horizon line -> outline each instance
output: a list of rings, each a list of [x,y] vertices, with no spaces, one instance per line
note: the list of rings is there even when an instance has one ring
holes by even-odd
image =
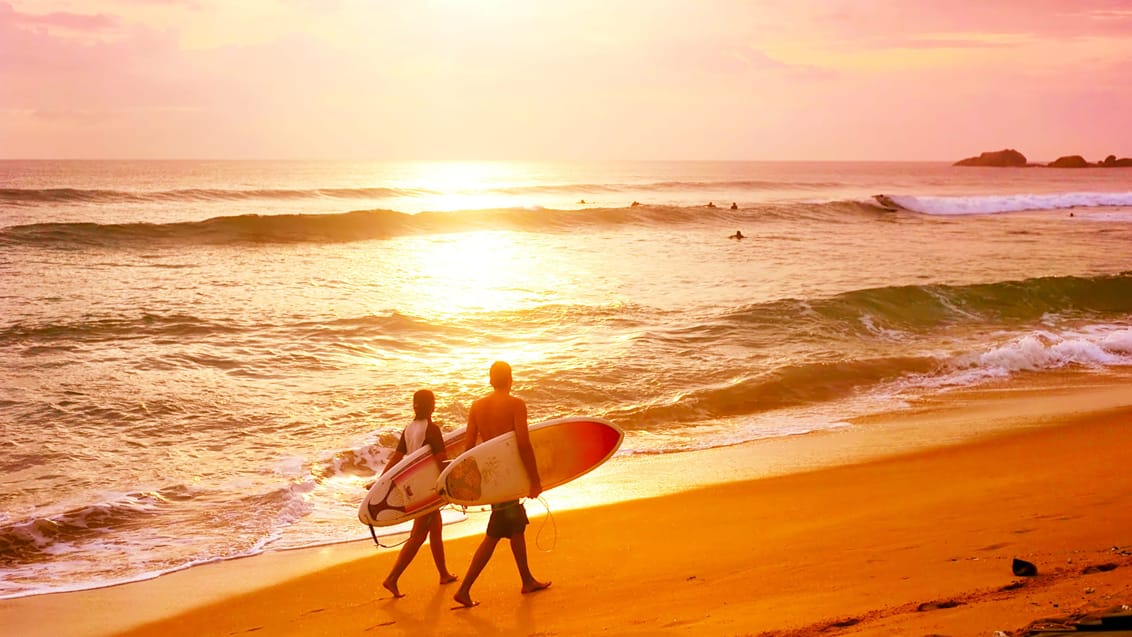
[[[347,162],[370,163],[419,162],[475,162],[498,163],[540,162],[563,163],[660,163],[675,162],[700,163],[942,163],[960,161],[952,159],[830,159],[826,158],[806,159],[736,159],[732,158],[642,159],[620,158],[590,159],[568,158],[372,158],[306,158],[284,157],[241,157],[235,158],[213,157],[0,157],[2,162],[25,161],[73,161],[176,162],[199,161],[222,162]]]

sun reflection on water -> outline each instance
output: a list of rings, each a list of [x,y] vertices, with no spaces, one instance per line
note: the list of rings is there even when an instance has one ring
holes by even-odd
[[[402,305],[429,323],[459,329],[435,352],[402,352],[393,356],[419,359],[420,363],[445,370],[445,374],[468,379],[467,389],[473,393],[483,388],[488,364],[493,360],[507,360],[518,369],[538,368],[553,355],[554,346],[540,336],[547,327],[542,308],[549,303],[559,303],[561,290],[551,258],[534,253],[522,234],[508,231],[483,231],[408,238],[402,243],[402,291],[411,301]]]
[[[428,299],[422,298],[430,315],[452,318],[458,315],[513,311],[521,307],[527,300],[529,287],[522,283],[531,276],[529,260],[518,254],[510,233],[493,231],[449,235],[422,244],[412,251],[409,267],[418,274],[421,282],[428,287],[421,290]]]
[[[412,320],[436,327],[413,337],[417,344],[414,348],[382,347],[372,357],[373,365],[393,364],[418,371],[459,394],[479,394],[485,386],[487,368],[493,360],[507,360],[515,367],[517,387],[523,385],[523,370],[545,374],[562,367],[563,341],[546,337],[573,320],[572,306],[586,303],[587,287],[565,273],[576,272],[577,250],[565,253],[539,235],[512,229],[466,230],[459,232],[435,232],[402,236],[368,247],[373,272],[381,272],[384,280],[374,281],[368,305],[383,313],[392,307]],[[545,166],[527,162],[448,161],[403,163],[396,175],[382,177],[394,188],[404,192],[413,205],[391,208],[461,215],[467,211],[528,206],[536,200],[524,201],[524,193],[535,191],[562,177],[548,178]]]

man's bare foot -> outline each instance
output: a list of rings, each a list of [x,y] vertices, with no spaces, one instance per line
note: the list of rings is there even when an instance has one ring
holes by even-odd
[[[443,585],[451,583],[457,581],[458,577],[455,575],[450,573],[446,573],[440,577],[440,584]]]
[[[522,588],[522,594],[526,594],[535,592],[549,588],[553,582],[540,582],[536,580],[533,580],[529,583],[525,584]]]
[[[400,593],[398,588],[396,582],[386,579],[383,583],[383,587],[390,591],[393,595],[394,598],[399,598],[404,597],[404,594]]]
[[[470,608],[478,605],[478,602],[474,602],[470,597],[469,593],[463,591],[459,591],[454,595],[453,599],[463,607],[466,608]]]

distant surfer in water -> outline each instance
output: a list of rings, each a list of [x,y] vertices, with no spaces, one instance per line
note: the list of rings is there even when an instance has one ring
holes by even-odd
[[[526,404],[522,399],[509,395],[512,384],[512,369],[506,362],[497,361],[490,368],[490,382],[493,388],[492,393],[473,402],[469,413],[466,433],[467,449],[472,449],[480,438],[484,441],[515,431],[519,455],[528,475],[530,483],[529,498],[534,499],[542,492],[542,486],[529,436]],[[491,505],[491,513],[484,538],[473,557],[461,586],[454,596],[455,601],[467,608],[478,604],[470,598],[470,589],[489,561],[500,539],[508,539],[522,582],[521,593],[526,594],[548,588],[552,583],[538,581],[531,573],[528,564],[525,536],[525,529],[529,522],[522,501],[514,500]]]
[[[739,208],[736,202],[732,202],[731,206],[730,207],[731,210],[738,210]]]
[[[891,211],[896,211],[901,207],[888,196],[883,194],[874,195],[874,199],[885,209]]]
[[[745,237],[740,230],[738,230],[732,235],[728,237],[731,239],[744,239]]]
[[[436,398],[431,390],[423,389],[416,392],[413,397],[414,419],[403,431],[396,449],[388,461],[382,473],[386,473],[407,455],[427,445],[431,448],[433,460],[437,463],[438,469],[442,469],[447,458],[441,430],[432,421]],[[408,539],[401,550],[393,567],[382,585],[397,598],[405,596],[398,589],[398,579],[414,558],[427,536],[432,554],[442,585],[456,581],[458,577],[447,570],[442,537],[442,523],[440,511],[436,511],[415,519]]]

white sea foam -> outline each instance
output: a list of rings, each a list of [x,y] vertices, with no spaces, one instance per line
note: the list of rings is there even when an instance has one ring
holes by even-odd
[[[1116,343],[1122,343],[1128,337],[1129,329],[1117,333],[1098,336],[1072,332],[1060,334],[1046,331],[1039,331],[1014,339],[1003,345],[977,355],[973,362],[979,367],[1001,370],[1005,372],[1026,371],[1063,367],[1067,365],[1101,366],[1132,365],[1132,358],[1110,348],[1108,338],[1113,335]]]
[[[1106,351],[1132,357],[1132,329],[1126,329],[1124,330],[1105,334],[1101,337],[1100,344]]]
[[[1039,194],[1027,193],[1011,195],[977,196],[926,196],[894,195],[890,196],[892,201],[909,210],[934,215],[973,215],[1036,210],[1054,210],[1081,207],[1085,208],[1098,207],[1123,207],[1132,206],[1132,192],[1079,192],[1073,193]]]
[[[877,326],[873,316],[866,313],[859,316],[858,319],[865,329],[881,338],[894,341],[898,341],[905,337],[905,333],[901,331]]]
[[[945,357],[945,365],[950,371],[937,375],[919,375],[900,382],[904,389],[930,388],[934,389],[968,387],[992,380],[1006,378],[1016,373],[1059,369],[1075,366],[1086,368],[1098,368],[1132,366],[1132,327],[1101,325],[1060,332],[1041,330],[1018,336],[984,351]]]

